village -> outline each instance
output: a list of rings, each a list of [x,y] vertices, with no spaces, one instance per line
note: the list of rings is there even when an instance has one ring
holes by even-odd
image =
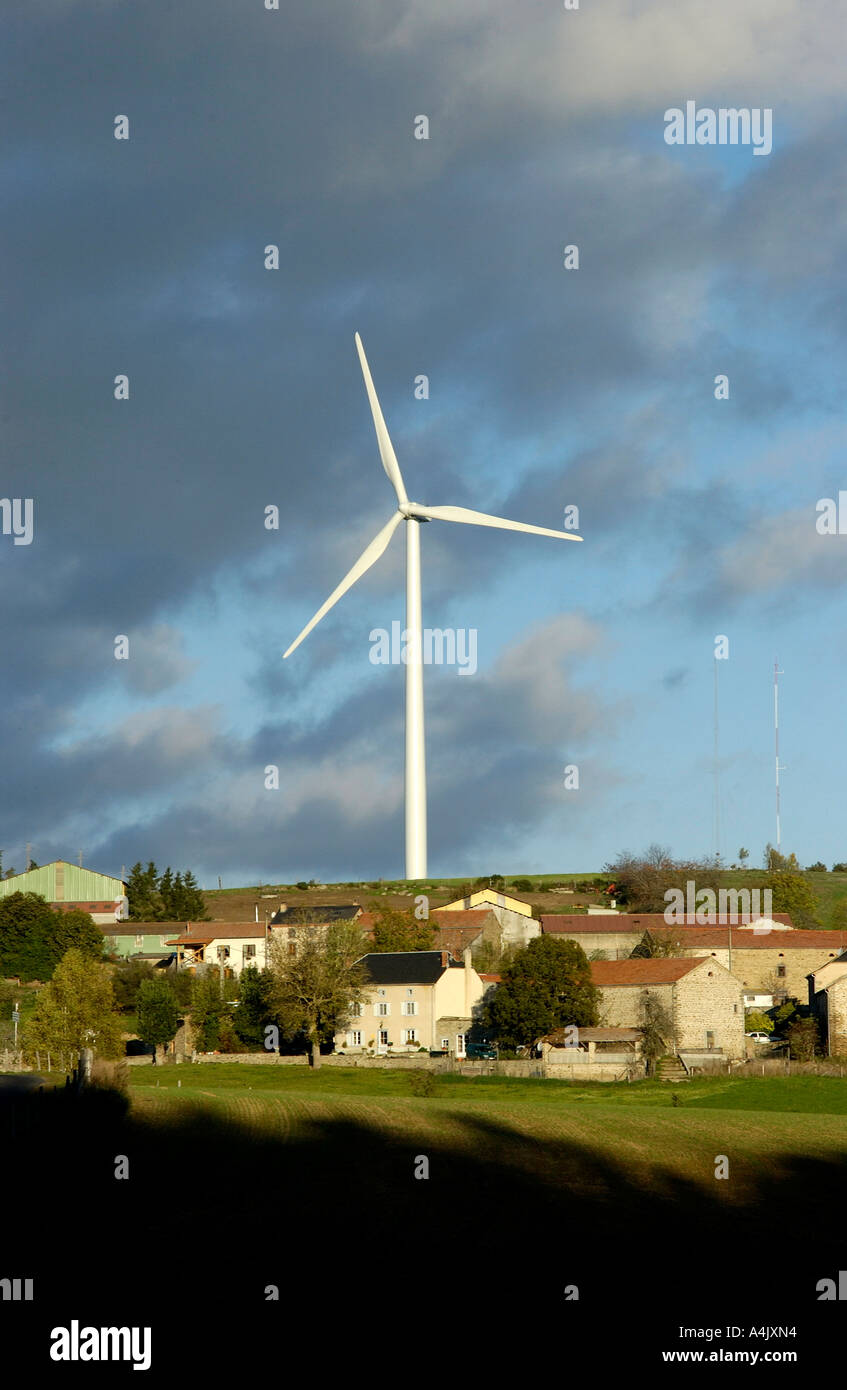
[[[791,1044],[778,1030],[765,1034],[755,1025],[790,1002],[816,1025],[824,1057],[847,1053],[847,954],[843,931],[795,928],[788,912],[772,912],[770,890],[696,890],[693,882],[667,892],[665,913],[632,913],[594,902],[578,912],[548,912],[498,887],[484,887],[430,911],[427,895],[416,894],[413,917],[428,930],[412,950],[373,945],[380,904],[315,900],[304,906],[264,892],[254,903],[254,920],[130,921],[126,882],[59,860],[0,881],[0,903],[22,893],[40,895],[55,912],[87,914],[102,936],[103,958],[115,968],[133,962],[159,979],[211,977],[228,1000],[230,1017],[237,1016],[239,981],[297,961],[306,950],[319,950],[337,923],[351,924],[365,986],[341,1001],[316,1050],[287,1046],[269,1012],[260,1051],[235,1042],[211,1049],[192,1024],[191,1009],[183,1009],[172,1037],[161,1045],[128,1033],[125,1047],[132,1065],[156,1061],[246,1060],[410,1067],[438,1071],[459,1066],[469,1074],[512,1075],[577,1082],[630,1082],[654,1075],[667,1080],[728,1072],[754,1060],[792,1062]],[[511,967],[524,953],[538,955],[555,944],[577,947],[597,996],[593,1020],[561,1018],[548,1031],[533,1035],[529,1018],[518,1042],[498,1037],[491,1006]]]

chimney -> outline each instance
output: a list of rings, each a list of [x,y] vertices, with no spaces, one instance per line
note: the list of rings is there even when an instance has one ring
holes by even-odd
[[[440,954],[441,954],[441,965],[442,969],[446,969],[448,965],[448,960],[449,952],[446,950],[442,950]]]

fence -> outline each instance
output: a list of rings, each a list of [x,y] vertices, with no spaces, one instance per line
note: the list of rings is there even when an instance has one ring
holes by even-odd
[[[750,1076],[793,1076],[814,1075],[834,1077],[845,1077],[845,1065],[835,1060],[820,1059],[812,1061],[802,1061],[779,1058],[769,1059],[750,1059],[745,1062],[733,1064],[731,1070],[733,1075]]]

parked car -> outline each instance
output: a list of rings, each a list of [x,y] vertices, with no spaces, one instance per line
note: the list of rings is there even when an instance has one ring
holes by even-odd
[[[758,1031],[745,1033],[745,1036],[757,1043],[770,1043],[772,1039],[770,1035],[764,1032]]]
[[[467,1042],[465,1050],[467,1059],[497,1060],[498,1055],[498,1049],[493,1045],[486,1042]]]

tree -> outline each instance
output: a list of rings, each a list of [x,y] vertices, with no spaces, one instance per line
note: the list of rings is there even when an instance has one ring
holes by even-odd
[[[474,891],[487,888],[491,888],[501,892],[505,885],[504,876],[497,874],[479,877],[475,880],[473,885]]]
[[[847,862],[838,862],[833,864],[832,871],[834,873],[847,873]]]
[[[680,889],[690,879],[696,880],[698,888],[717,887],[720,878],[713,863],[705,861],[674,861],[665,847],[652,845],[639,857],[627,851],[620,854],[616,860],[604,866],[604,872],[615,888],[614,896],[629,912],[648,913],[664,913],[667,906],[665,892],[669,889]]]
[[[745,847],[739,848],[737,857],[743,868],[745,863],[749,858],[749,852]]]
[[[198,1051],[215,1051],[219,1047],[221,1022],[224,1012],[224,1003],[218,972],[212,967],[193,977],[192,983],[190,1015],[195,1042]]]
[[[750,1032],[761,1031],[769,1034],[774,1031],[774,1022],[766,1013],[756,1010],[751,1010],[746,1013],[745,1022],[745,1031]]]
[[[264,1028],[274,1017],[271,996],[273,976],[269,969],[258,970],[256,966],[250,966],[242,970],[239,982],[239,1000],[234,1019],[234,1030],[237,1037],[246,1047],[257,1050],[263,1049],[265,1038]]]
[[[769,843],[765,846],[764,857],[764,867],[770,872],[800,873],[801,869],[796,854],[792,852],[787,857]]]
[[[292,1038],[303,1032],[311,1048],[311,1066],[320,1066],[320,1043],[328,1040],[349,1021],[350,1008],[364,999],[368,989],[367,977],[361,961],[364,944],[363,932],[354,920],[330,922],[322,938],[309,937],[296,957],[285,953],[283,943],[274,938],[271,943],[271,968],[273,979],[270,989],[271,1004],[283,1035]]]
[[[129,920],[150,921],[167,920],[162,899],[158,889],[159,876],[154,861],[149,861],[146,870],[142,868],[141,861],[132,866],[127,884],[127,894],[129,905]]]
[[[92,958],[102,959],[104,944],[103,934],[89,915],[81,910],[54,911],[44,897],[38,894],[16,892],[0,900],[0,968],[5,976],[17,976],[24,980],[48,980],[67,951],[76,947]]]
[[[787,1036],[791,1058],[803,1061],[813,1059],[820,1046],[817,1021],[813,1017],[797,1018],[788,1029]]]
[[[154,1047],[154,1064],[163,1047],[175,1037],[179,1022],[179,1009],[175,995],[168,982],[159,977],[145,980],[140,984],[137,997],[137,1031],[140,1038],[146,1045]]]
[[[122,1055],[121,1020],[115,1008],[110,969],[78,948],[72,948],[59,962],[50,981],[40,993],[33,1014],[24,1031],[24,1045],[31,1058],[35,1051],[48,1052],[60,1059],[60,1064],[69,1070],[76,1065],[83,1048],[90,1047],[102,1058],[116,1058]]]
[[[144,870],[139,860],[131,869],[127,887],[130,920],[151,921],[201,921],[207,918],[205,899],[192,872],[188,870],[174,875],[170,866],[160,875],[154,862],[150,861]]]
[[[772,911],[790,913],[794,927],[801,928],[820,928],[821,924],[817,914],[817,901],[813,888],[807,879],[799,872],[780,871],[769,873],[764,886],[772,890]]]
[[[131,1013],[136,1011],[138,991],[145,981],[150,981],[156,978],[156,973],[149,961],[137,960],[131,958],[120,961],[115,968],[112,975],[113,990],[116,1007],[125,1012]]]
[[[827,872],[826,865],[821,861],[816,861],[816,862],[808,866],[805,872]]]
[[[647,989],[643,989],[639,1001],[639,1027],[642,1031],[642,1054],[647,1062],[649,1075],[654,1075],[657,1061],[666,1054],[668,1045],[674,1045],[674,1029],[672,1016],[663,1004],[659,996]]]
[[[640,943],[631,952],[631,958],[671,958],[677,955],[679,948],[678,935],[671,931],[667,932],[646,931]]]
[[[769,1012],[769,1016],[773,1019],[774,1027],[785,1032],[795,1020],[801,1017],[799,1012],[800,1004],[796,997],[788,997],[778,1005],[774,1006]]]
[[[393,909],[382,903],[374,902],[368,905],[375,918],[370,948],[372,952],[421,951],[433,949],[435,934],[434,925],[427,919],[418,919],[412,910]]]
[[[580,944],[570,940],[560,941],[545,935],[534,939],[505,966],[499,986],[487,996],[483,1011],[485,1032],[509,1049],[531,1044],[554,1029],[568,1025],[589,1026],[598,1022],[600,991],[592,984],[590,966]]]

